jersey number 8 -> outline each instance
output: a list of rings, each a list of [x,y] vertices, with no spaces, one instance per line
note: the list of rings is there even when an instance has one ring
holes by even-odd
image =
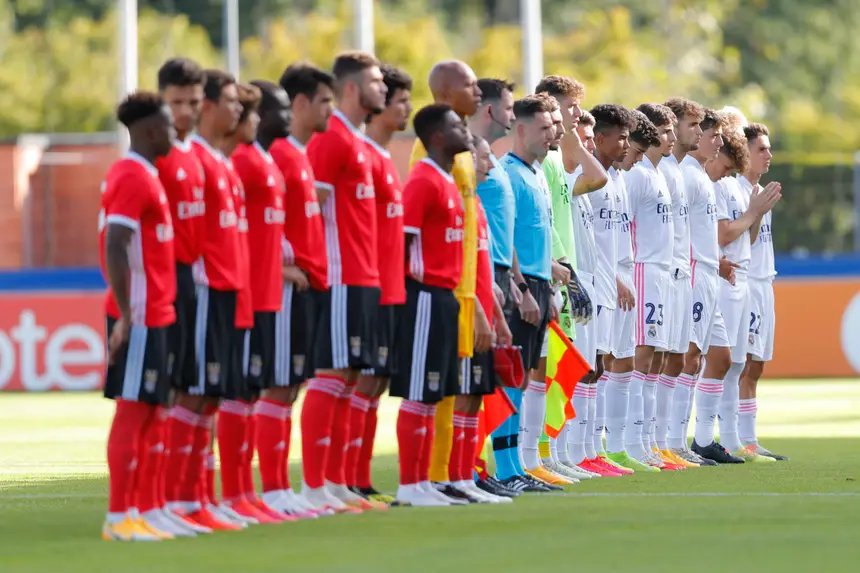
[[[703,303],[699,302],[695,302],[693,306],[693,322],[700,322],[702,317],[703,307]]]

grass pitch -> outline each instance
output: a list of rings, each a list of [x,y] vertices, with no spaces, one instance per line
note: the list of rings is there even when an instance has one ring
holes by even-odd
[[[564,493],[525,495],[509,505],[442,508],[394,508],[390,512],[328,518],[155,544],[108,544],[98,538],[106,499],[104,447],[112,406],[96,394],[0,395],[0,573],[151,573],[412,572],[527,573],[542,571],[661,572],[840,572],[857,570],[860,545],[860,381],[763,382],[760,392],[759,430],[766,447],[792,457],[788,463],[712,468],[593,480],[570,487]],[[394,429],[397,400],[383,401],[374,470],[377,487],[394,490],[397,477]],[[300,483],[294,463],[293,484]],[[299,453],[297,440],[291,451]]]

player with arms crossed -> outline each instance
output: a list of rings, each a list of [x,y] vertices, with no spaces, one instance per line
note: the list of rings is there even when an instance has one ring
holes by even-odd
[[[773,288],[773,281],[776,274],[774,261],[772,237],[772,214],[769,210],[762,217],[758,233],[752,240],[749,277],[750,315],[747,362],[741,377],[739,403],[739,437],[745,447],[753,446],[754,452],[783,462],[789,458],[771,452],[758,444],[755,423],[757,409],[756,392],[757,384],[764,370],[764,363],[772,359],[775,327],[775,308]],[[744,127],[744,134],[747,139],[750,159],[747,169],[737,178],[745,195],[761,194],[764,190],[758,181],[769,169],[772,156],[768,128],[762,124],[754,123]]]
[[[664,103],[676,115],[675,129],[676,141],[672,154],[662,159],[658,167],[665,177],[670,194],[673,208],[673,258],[670,268],[670,280],[669,300],[664,321],[668,319],[668,353],[665,357],[655,392],[655,440],[660,450],[668,446],[671,452],[689,464],[715,465],[711,460],[705,460],[690,450],[686,438],[696,378],[682,375],[685,358],[691,340],[692,318],[692,297],[690,227],[688,202],[685,184],[680,164],[688,153],[698,149],[702,135],[700,124],[704,117],[704,108],[696,102],[680,98],[671,98]]]
[[[173,302],[176,294],[175,263],[172,220],[168,200],[154,164],[158,158],[170,154],[175,136],[172,114],[157,94],[138,92],[127,97],[117,109],[117,119],[130,130],[130,152],[111,167],[104,185],[99,216],[101,268],[108,285],[106,305],[109,358],[103,396],[116,401],[116,410],[108,440],[109,497],[108,510],[102,530],[103,540],[136,541],[155,541],[174,538],[174,534],[164,531],[141,519],[137,511],[134,487],[144,437],[160,406],[166,405],[170,388],[168,372],[168,330],[176,318]],[[176,527],[177,534],[193,536],[193,532]]]
[[[419,506],[446,506],[456,501],[435,488],[429,480],[430,452],[434,434],[436,404],[445,397],[460,394],[458,340],[459,304],[454,292],[461,279],[463,255],[464,211],[461,194],[451,173],[457,155],[469,151],[470,137],[465,123],[450,105],[436,103],[423,108],[415,115],[414,126],[417,135],[428,155],[413,168],[404,188],[404,224],[407,259],[406,301],[402,325],[403,330],[398,339],[401,366],[392,376],[390,395],[403,398],[397,421],[400,473],[397,500]]]
[[[350,404],[354,383],[361,370],[372,367],[377,355],[375,345],[379,303],[381,294],[377,255],[376,207],[370,157],[360,128],[369,115],[384,111],[387,90],[377,59],[363,52],[348,52],[337,56],[333,66],[337,107],[326,131],[314,135],[308,145],[308,156],[313,170],[317,192],[322,205],[325,228],[329,291],[323,304],[314,356],[315,376],[309,383],[302,414],[303,495],[315,508],[330,506],[337,510],[359,510],[379,507],[349,490],[346,483],[344,459],[347,444]]]
[[[334,78],[327,72],[306,64],[298,64],[286,68],[278,83],[287,93],[291,104],[290,137],[276,139],[268,149],[284,180],[286,191],[284,198],[285,221],[282,231],[283,251],[278,267],[282,273],[284,284],[280,295],[281,309],[275,316],[272,326],[261,325],[259,329],[261,352],[264,344],[271,344],[273,353],[271,373],[260,380],[260,385],[265,386],[255,408],[256,438],[264,501],[281,510],[296,515],[308,515],[315,509],[304,497],[294,493],[289,480],[288,463],[292,429],[292,409],[300,387],[313,372],[312,359],[316,335],[328,285],[326,249],[320,248],[326,241],[320,205],[314,183],[314,174],[305,147],[314,133],[325,132],[333,110],[334,92]]]
[[[411,99],[412,79],[408,74],[393,66],[383,65],[381,69],[387,90],[385,108],[382,113],[370,117],[364,133],[372,169],[373,183],[376,198],[377,244],[380,281],[382,290],[377,327],[377,352],[371,368],[364,370],[351,400],[348,448],[346,456],[346,480],[352,492],[376,502],[390,504],[396,501],[393,496],[381,493],[372,487],[370,469],[377,424],[377,414],[380,396],[387,390],[390,377],[397,368],[397,324],[406,298],[403,267],[404,260],[402,186],[388,147],[393,135],[407,128],[412,109]]]
[[[475,299],[477,252],[477,228],[475,204],[476,186],[473,155],[465,152],[455,158],[452,174],[463,198],[465,214],[461,282],[455,291],[460,303],[459,350],[461,359],[471,358],[474,352],[484,352],[491,348],[494,336],[488,319]],[[446,397],[436,409],[436,430],[431,457],[430,478],[437,488],[453,499],[466,503],[467,499],[449,483],[448,467],[453,449],[454,415],[456,411],[460,416],[477,413],[481,402],[480,396],[474,396],[462,391],[457,397]],[[449,104],[464,121],[475,114],[481,102],[481,94],[475,74],[468,65],[461,61],[451,60],[437,63],[429,73],[428,83],[435,102]],[[426,156],[426,150],[419,139],[414,145],[410,159],[410,168]],[[465,361],[463,367],[470,367]]]
[[[182,388],[182,380],[191,381],[195,377],[194,332],[196,305],[192,264],[201,255],[205,205],[203,199],[204,182],[200,165],[191,148],[190,136],[196,125],[202,105],[204,76],[200,67],[193,61],[183,58],[173,58],[164,63],[158,73],[159,93],[171,110],[177,135],[173,148],[166,157],[160,157],[155,164],[169,201],[175,236],[177,294],[174,302],[176,320],[169,330],[169,350],[168,363],[173,389]],[[178,535],[189,528],[198,534],[212,531],[169,511],[167,507],[167,459],[170,455],[169,428],[174,422],[166,417],[173,414],[195,418],[195,414],[184,409],[161,410],[149,427],[142,449],[138,470],[138,508],[144,519],[162,530]]]

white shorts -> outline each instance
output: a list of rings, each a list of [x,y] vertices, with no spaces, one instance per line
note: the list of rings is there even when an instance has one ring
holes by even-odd
[[[598,354],[613,354],[613,349],[612,345],[613,319],[616,310],[600,306],[596,308],[595,313],[596,315],[593,320],[596,324],[595,332],[596,334],[595,344]]]
[[[596,340],[597,334],[597,317],[593,317],[586,325],[575,323],[575,330],[576,337],[574,341],[574,345],[579,352],[594,370],[597,352]],[[580,281],[589,297],[594,300],[595,293],[592,276],[583,273],[579,273]]]
[[[750,279],[748,283],[749,293],[749,320],[747,324],[748,328],[748,352],[754,360],[764,362],[772,360],[774,348],[775,320],[775,300],[772,280],[762,280]]]
[[[725,329],[728,336],[727,340],[731,349],[731,362],[736,363],[744,363],[746,359],[750,318],[748,286],[747,276],[736,274],[736,282],[734,286],[724,280],[720,280],[720,289],[718,307],[725,323]]]
[[[635,354],[636,341],[635,336],[635,330],[637,314],[637,308],[635,307],[630,311],[624,311],[619,308],[614,312],[611,343],[613,348],[613,356],[617,359],[621,359],[632,358]],[[634,300],[638,300],[636,287],[634,283],[633,269],[626,269],[618,268],[619,276],[622,281],[632,292]]]
[[[711,345],[730,347],[723,319],[718,307],[719,281],[723,280],[718,274],[717,270],[698,264],[694,260],[692,278],[692,319],[691,342],[695,343],[703,355],[707,353]]]
[[[683,277],[676,278],[670,274],[669,283],[669,306],[668,319],[669,323],[668,336],[668,347],[670,352],[678,354],[687,354],[692,336],[692,282],[690,277]]]
[[[650,346],[662,351],[668,349],[668,340],[669,320],[667,311],[669,304],[669,269],[656,264],[648,263],[637,263],[634,267],[634,284],[636,289],[635,326],[635,346]]]

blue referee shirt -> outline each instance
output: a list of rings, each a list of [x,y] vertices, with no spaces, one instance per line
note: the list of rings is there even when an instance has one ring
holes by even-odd
[[[551,205],[548,185],[542,172],[529,165],[516,155],[509,151],[500,161],[510,180],[515,202],[514,243],[521,273],[549,281],[551,280],[552,249]]]
[[[483,205],[487,218],[491,239],[490,250],[491,258],[494,264],[511,268],[513,263],[514,235],[515,205],[514,195],[508,175],[495,155],[491,153],[490,158],[492,165],[486,180],[477,186],[477,193]]]

